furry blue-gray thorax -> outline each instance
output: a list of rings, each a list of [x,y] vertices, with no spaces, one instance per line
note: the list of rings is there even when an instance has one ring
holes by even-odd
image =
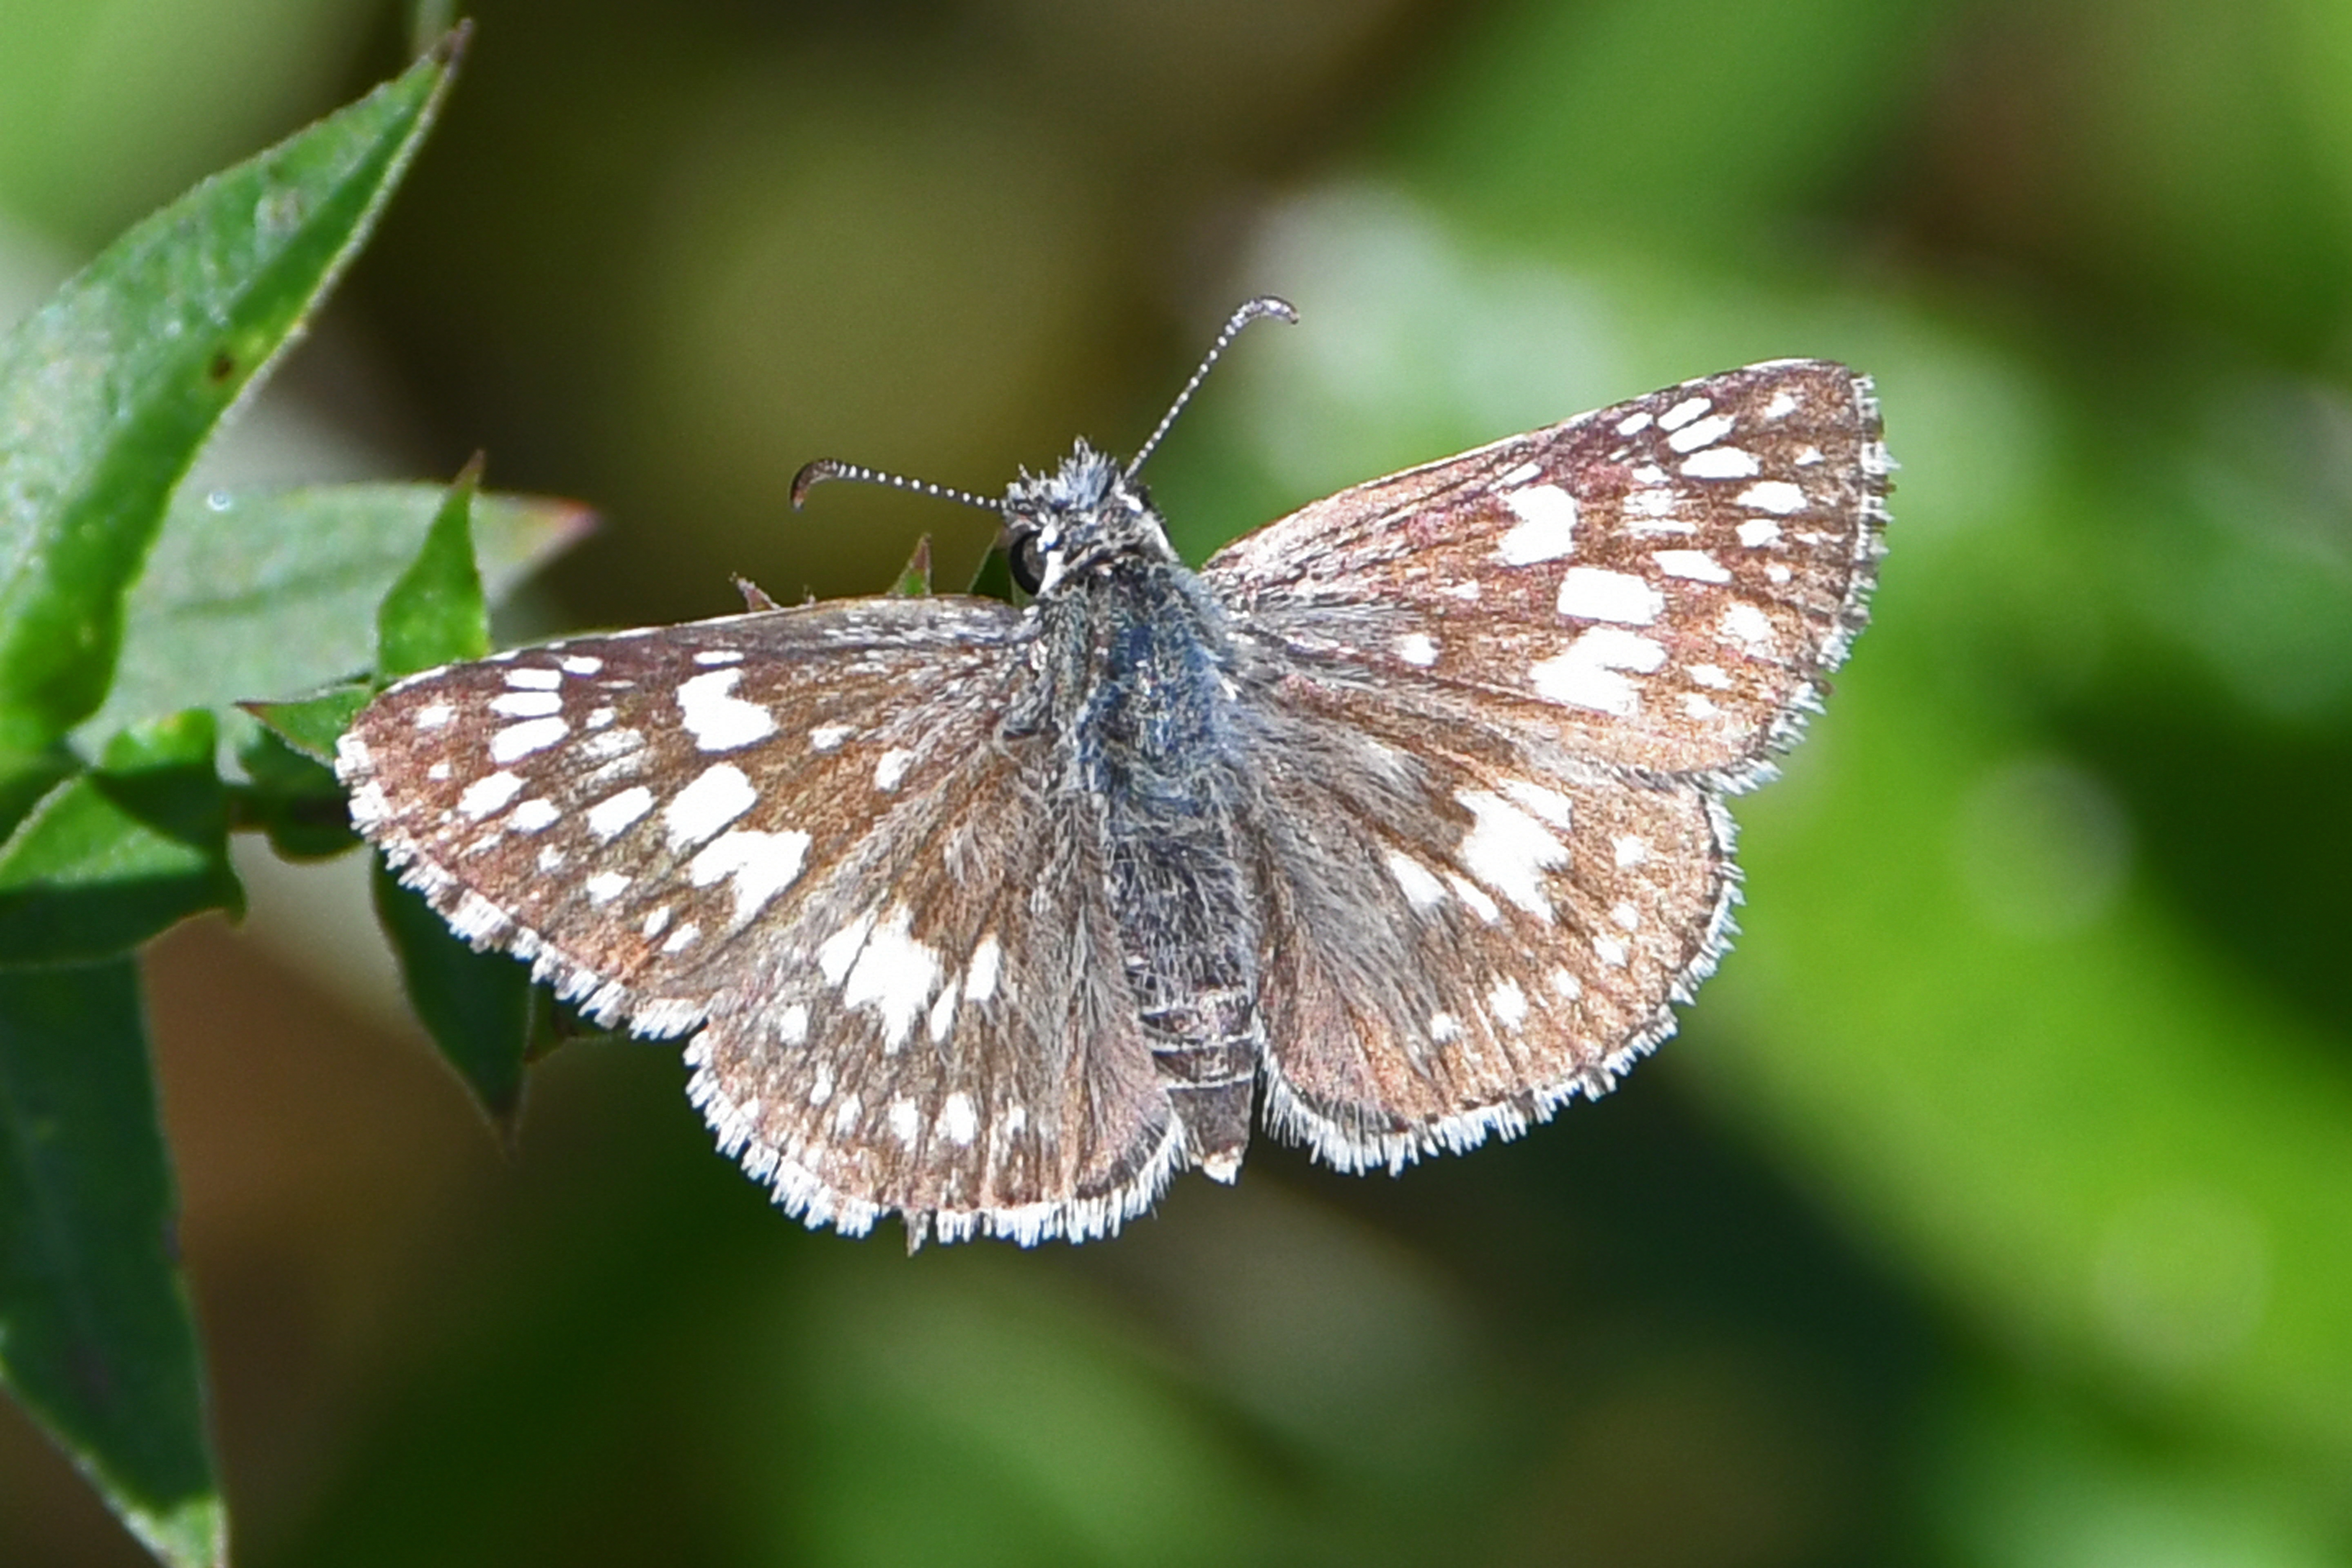
[[[1026,472],[1008,489],[1003,506],[1007,521],[1006,541],[1014,576],[1026,592],[1042,596],[1051,593],[1072,574],[1129,555],[1171,562],[1177,558],[1144,488],[1129,479],[1116,461],[1081,441],[1051,475],[1031,476]]]

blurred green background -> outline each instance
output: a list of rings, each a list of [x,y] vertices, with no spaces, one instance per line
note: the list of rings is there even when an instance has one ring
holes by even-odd
[[[726,612],[740,572],[784,599],[877,589],[929,531],[950,580],[989,543],[986,518],[845,486],[790,514],[797,465],[833,455],[991,492],[1086,436],[1131,448],[1235,300],[1278,290],[1305,321],[1249,335],[1155,462],[1154,489],[1193,553],[1336,486],[1748,359],[1834,355],[1876,374],[1901,476],[1876,620],[1785,781],[1745,801],[1746,936],[1656,1063],[1522,1141],[1388,1178],[1341,1179],[1262,1145],[1237,1191],[1192,1179],[1118,1242],[1028,1254],[807,1236],[711,1152],[667,1047],[576,1047],[539,1071],[517,1149],[505,1154],[386,994],[352,866],[278,873],[254,857],[255,920],[177,932],[149,963],[163,1082],[242,1564],[1549,1563],[1668,1568],[1905,1563],[2034,1568],[2352,1564],[2352,993],[2345,984],[2352,763],[2352,3],[2187,0],[489,0],[448,118],[317,336],[210,464],[235,478],[445,477],[483,447],[493,483],[584,499],[607,523],[521,607],[509,634]],[[0,302],[10,314],[143,210],[397,68],[410,18],[383,0],[0,0]],[[131,1564],[138,1552],[14,1409],[0,1405],[0,1560]]]

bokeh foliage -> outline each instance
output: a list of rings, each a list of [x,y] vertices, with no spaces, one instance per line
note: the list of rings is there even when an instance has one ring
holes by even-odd
[[[1876,622],[1785,780],[1745,802],[1746,934],[1681,1035],[1611,1099],[1506,1149],[1347,1183],[1270,1149],[1235,1193],[1181,1190],[1111,1247],[924,1255],[802,1236],[712,1155],[666,1054],[617,1044],[558,1054],[536,1074],[511,1169],[449,1158],[388,1182],[383,1211],[270,1205],[193,1254],[225,1396],[285,1378],[256,1281],[340,1279],[361,1235],[411,1212],[379,1300],[303,1317],[319,1388],[245,1396],[224,1441],[249,1562],[1572,1561],[2318,1563],[2352,1560],[2352,1008],[2340,979],[2352,770],[2352,5],[1696,0],[1265,7],[912,2],[878,8],[490,5],[475,75],[356,283],[359,331],[418,409],[404,473],[446,472],[486,447],[503,481],[593,498],[616,524],[555,574],[567,620],[633,621],[727,609],[740,570],[784,600],[889,582],[919,532],[957,582],[985,543],[986,521],[832,490],[780,526],[791,474],[817,455],[987,489],[1074,433],[1117,448],[1149,426],[1234,298],[1271,289],[1305,321],[1245,341],[1155,462],[1157,495],[1194,552],[1336,484],[1752,357],[1843,356],[1876,375],[1903,465]],[[125,72],[116,112],[1,90],[0,210],[93,247],[149,204],[279,126],[190,135],[194,96]],[[299,60],[267,0],[244,0],[245,46],[197,79],[273,89],[323,110],[338,72],[386,75],[394,21],[355,66],[368,8],[320,7]],[[40,5],[0,25],[46,27],[39,50],[0,49],[0,82],[113,56]],[[102,125],[118,183],[75,182],[69,130]],[[0,1526],[46,1518],[0,1469]]]

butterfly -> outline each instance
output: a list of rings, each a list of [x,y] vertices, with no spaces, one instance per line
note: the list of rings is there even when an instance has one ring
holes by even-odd
[[[995,510],[1024,605],[959,595],[846,599],[551,643],[411,676],[383,691],[342,737],[337,761],[356,826],[466,940],[516,954],[599,1022],[686,1041],[690,1093],[726,1152],[806,1224],[860,1235],[896,1211],[910,1238],[1086,1239],[1118,1232],[1187,1167],[1233,1182],[1256,1121],[1342,1171],[1388,1170],[1521,1131],[1578,1095],[1597,1096],[1660,1040],[1726,948],[1738,885],[1727,795],[1766,779],[1862,627],[1882,545],[1889,468],[1870,381],[1832,362],[1790,359],[1723,372],[1336,492],[1234,542],[1194,571],[1179,559],[1136,471],[1236,331],[1286,304],[1244,304],[1138,458],[1123,466],[1086,446],[993,500],[828,462],[801,479],[873,479]]]

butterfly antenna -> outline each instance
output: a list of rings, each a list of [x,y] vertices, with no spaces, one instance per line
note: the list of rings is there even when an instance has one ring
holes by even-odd
[[[1224,351],[1243,329],[1256,320],[1272,315],[1294,325],[1299,321],[1297,310],[1286,300],[1270,296],[1253,299],[1244,303],[1233,313],[1204,358],[1150,436],[1128,466],[1122,478],[1131,482],[1145,461],[1160,442]]]
[[[791,487],[790,502],[795,511],[801,509],[809,489],[821,481],[843,479],[874,483],[949,500],[995,512],[1003,510],[1000,503],[956,488],[908,479],[857,465],[828,459],[809,462],[799,470]]]

